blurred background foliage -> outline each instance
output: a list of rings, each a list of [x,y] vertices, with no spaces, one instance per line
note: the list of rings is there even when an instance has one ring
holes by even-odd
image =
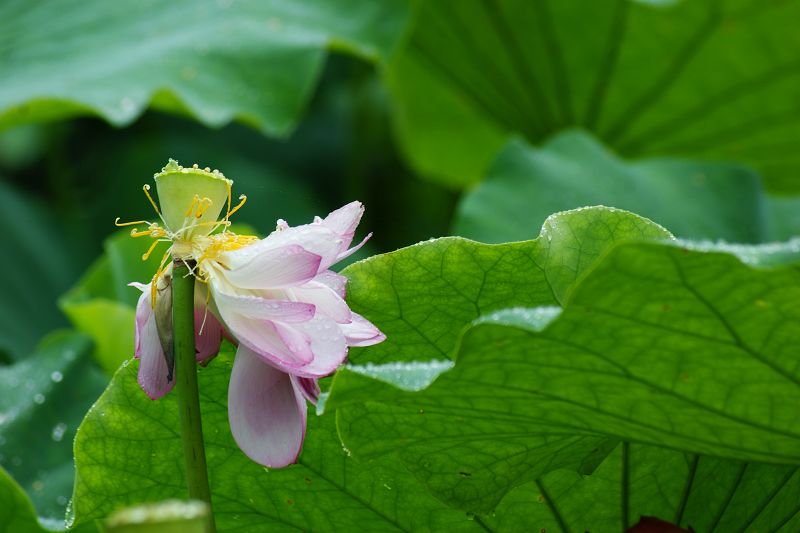
[[[311,0],[105,1],[5,0],[0,7],[0,222],[4,228],[0,317],[0,371],[22,372],[25,362],[43,351],[85,354],[108,374],[131,355],[133,306],[138,293],[124,284],[148,279],[154,267],[131,260],[147,246],[116,231],[113,219],[134,220],[153,216],[140,188],[169,158],[221,169],[250,200],[235,220],[268,234],[279,217],[298,225],[356,198],[368,207],[362,228],[375,234],[366,253],[389,251],[424,239],[455,233],[490,243],[533,238],[549,213],[584,205],[605,204],[648,216],[681,237],[754,243],[786,239],[800,229],[800,162],[796,139],[800,138],[800,3],[782,0],[594,0],[501,0],[427,1]],[[59,470],[56,493],[35,490],[51,466],[33,466],[0,440],[0,461],[34,498],[39,514],[56,517],[63,508],[72,478]],[[49,443],[53,428],[64,423],[71,432],[102,384],[94,383],[80,393],[80,410],[68,420],[49,420],[34,428]],[[54,347],[52,338],[36,348],[46,333],[71,325],[94,340],[56,339],[81,345],[80,350]],[[70,450],[60,450],[52,463],[69,461]]]

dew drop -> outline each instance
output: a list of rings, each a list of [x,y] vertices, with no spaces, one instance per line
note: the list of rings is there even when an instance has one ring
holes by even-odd
[[[45,401],[45,397],[42,393],[38,393],[34,396],[33,400],[35,403],[40,405],[44,403]]]
[[[62,440],[67,429],[67,425],[64,423],[59,423],[52,429],[51,436],[52,440],[56,442],[60,442]]]
[[[60,371],[55,371],[51,373],[50,377],[53,382],[58,383],[62,381],[63,379],[63,375]]]

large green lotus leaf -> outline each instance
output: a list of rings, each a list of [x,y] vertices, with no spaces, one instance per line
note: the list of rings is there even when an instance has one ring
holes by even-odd
[[[0,267],[0,277],[3,281],[3,294],[0,306],[0,360],[19,360],[31,353],[36,344],[44,334],[59,326],[65,325],[65,321],[53,304],[79,273],[81,259],[74,254],[67,242],[62,227],[56,217],[44,206],[16,191],[0,178],[0,225],[6,229],[3,239],[4,258]]]
[[[727,532],[796,531],[800,525],[800,474],[797,467],[728,461],[706,456],[689,455],[676,451],[635,444],[622,444],[589,477],[564,470],[551,472],[539,480],[514,490],[502,502],[494,515],[482,518],[489,529],[500,531],[541,531],[565,533],[572,531],[590,531],[597,533],[626,531],[643,517],[652,517],[699,532]]]
[[[407,1],[372,2],[360,0],[270,0],[181,1],[166,3],[153,1],[81,2],[76,0],[35,2],[13,0],[0,6],[0,32],[3,51],[0,55],[0,127],[83,114],[97,115],[116,125],[127,125],[148,106],[194,116],[206,125],[218,126],[237,119],[274,135],[286,135],[295,124],[317,82],[328,48],[346,51],[371,60],[387,55],[407,22]]]
[[[735,459],[787,464],[800,464],[800,412],[790,407],[800,401],[800,328],[795,327],[800,316],[796,303],[800,295],[800,249],[793,243],[782,256],[769,247],[732,250],[751,263],[780,263],[784,266],[756,267],[747,265],[731,254],[694,250],[670,244],[618,244],[579,281],[568,298],[563,312],[550,308],[504,310],[482,317],[460,340],[455,366],[419,393],[386,375],[374,380],[379,365],[355,366],[337,373],[326,408],[336,408],[342,440],[354,453],[368,458],[396,451],[409,467],[437,496],[458,507],[483,512],[498,502],[498,494],[533,478],[525,473],[524,457],[537,451],[547,439],[599,435]],[[495,498],[486,497],[491,485]]]
[[[237,447],[230,434],[227,410],[227,391],[233,357],[227,349],[200,373],[201,406],[214,510],[219,531],[444,531],[479,530],[477,525],[463,513],[448,508],[426,493],[400,463],[389,458],[373,462],[358,462],[341,446],[331,416],[317,417],[310,413],[305,445],[297,464],[284,469],[270,470],[250,461]],[[150,401],[138,386],[136,376],[138,364],[134,361],[120,368],[106,391],[89,412],[81,425],[75,442],[76,482],[73,503],[75,525],[103,517],[122,506],[186,496],[176,394],[171,394],[158,401]]]
[[[444,238],[424,242],[354,264],[342,271],[349,279],[348,302],[355,311],[369,317],[387,336],[389,340],[354,355],[351,359],[360,363],[372,362],[441,360],[450,358],[461,329],[482,314],[512,306],[530,307],[559,304],[576,278],[615,242],[625,240],[665,239],[671,237],[667,231],[648,220],[624,211],[596,206],[557,214],[545,221],[537,240],[498,245],[488,245],[460,238]]]
[[[629,162],[617,157],[589,134],[581,131],[571,131],[557,135],[538,150],[519,138],[509,142],[492,165],[484,181],[464,197],[460,204],[454,233],[485,242],[504,242],[527,239],[533,226],[538,226],[553,212],[588,205],[607,205],[636,212],[670,229],[676,236],[694,239],[720,239],[732,242],[761,242],[798,233],[800,222],[787,217],[798,201],[791,199],[770,199],[764,192],[759,178],[750,170],[733,164],[671,159],[653,159]]]
[[[731,159],[751,164],[763,173],[773,190],[800,191],[797,151],[790,148],[800,133],[798,51],[800,39],[794,23],[800,16],[800,4],[793,2],[765,2],[754,0],[712,0],[657,2],[626,0],[520,0],[451,2],[436,0],[419,2],[410,37],[390,63],[387,78],[395,102],[397,131],[407,155],[419,171],[457,188],[480,180],[494,155],[510,134],[520,134],[535,144],[564,127],[577,126],[588,129],[625,155],[676,155]]]
[[[13,365],[0,368],[0,463],[26,490],[41,517],[63,521],[73,481],[72,442],[79,423],[86,411],[103,390],[106,380],[92,364],[90,356],[91,345],[86,336],[59,331],[45,338],[33,355]]]

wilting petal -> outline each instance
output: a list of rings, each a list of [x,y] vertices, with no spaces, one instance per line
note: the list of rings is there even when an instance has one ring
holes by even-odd
[[[169,379],[169,370],[158,332],[155,314],[152,310],[150,284],[132,283],[128,285],[138,288],[142,293],[137,303],[135,331],[135,351],[134,355],[140,362],[137,382],[151,399],[155,400],[160,398],[172,389],[174,385],[174,379]]]
[[[196,359],[199,362],[203,362],[218,353],[222,336],[222,327],[219,322],[213,314],[205,309],[195,307],[194,316]]]
[[[349,308],[345,301],[332,289],[326,285],[315,281],[311,281],[301,286],[290,289],[291,292],[298,301],[311,303],[315,306],[317,312],[325,314],[337,322],[342,323],[346,323],[350,321],[351,317],[351,313]]]
[[[321,223],[326,226],[339,235],[342,239],[341,251],[347,250],[351,243],[358,225],[364,212],[364,207],[360,202],[354,201],[330,213]]]
[[[306,378],[290,375],[296,389],[309,401],[316,406],[321,391],[317,380],[312,378]]]
[[[299,243],[275,246],[265,239],[239,250],[227,253],[225,257],[230,269],[224,273],[229,282],[238,287],[247,289],[276,288],[301,284],[313,278],[317,273],[322,259],[320,255],[303,248]]]
[[[308,321],[315,315],[315,306],[311,303],[307,303],[295,301],[276,300],[246,295],[232,295],[218,289],[214,282],[214,300],[221,313],[237,313],[250,318],[266,320],[277,320],[289,323]]]
[[[352,311],[352,322],[348,324],[342,324],[340,326],[346,338],[348,346],[368,346],[382,342],[386,337],[381,331],[370,322],[360,315]]]
[[[269,467],[278,468],[294,463],[301,450],[306,424],[306,403],[301,393],[296,390],[289,375],[269,365],[246,347],[240,345],[235,358],[228,394],[228,410],[231,429],[234,439],[245,454],[258,463]]]

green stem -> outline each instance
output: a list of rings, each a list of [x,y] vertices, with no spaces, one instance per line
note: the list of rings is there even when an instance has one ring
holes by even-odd
[[[173,262],[172,285],[172,303],[175,367],[175,374],[184,454],[186,466],[186,479],[190,498],[205,501],[211,509],[211,500],[202,430],[197,378],[194,324],[194,290],[195,278],[190,273],[189,267],[193,265],[193,261],[177,261]],[[210,532],[215,532],[213,512],[210,513]]]

